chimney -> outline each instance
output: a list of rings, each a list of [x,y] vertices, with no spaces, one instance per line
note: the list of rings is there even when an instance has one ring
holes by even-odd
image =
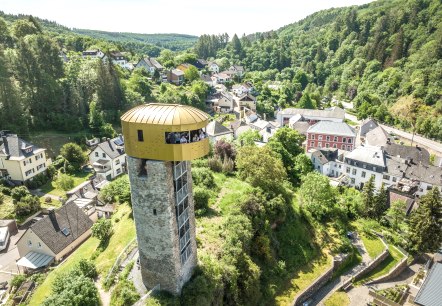
[[[48,216],[50,219],[53,226],[56,231],[58,231],[60,230],[59,225],[56,218],[55,211],[53,208],[49,208],[51,209],[48,209]]]
[[[5,152],[8,157],[10,155],[8,143],[7,138],[8,137],[4,134],[2,134],[2,138],[5,149]]]

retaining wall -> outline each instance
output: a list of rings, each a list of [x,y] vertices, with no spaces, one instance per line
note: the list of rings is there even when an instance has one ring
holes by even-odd
[[[403,255],[404,256],[400,262],[394,267],[385,275],[379,277],[365,284],[369,285],[384,282],[392,279],[399,275],[408,265],[407,263],[408,257],[408,253],[401,248],[397,247],[396,247]]]
[[[348,256],[348,254],[338,256],[334,257],[333,261],[332,266],[315,280],[310,286],[306,288],[297,295],[294,299],[292,303],[293,306],[302,305],[302,303],[310,298],[329,281],[332,277],[334,272],[338,269]]]

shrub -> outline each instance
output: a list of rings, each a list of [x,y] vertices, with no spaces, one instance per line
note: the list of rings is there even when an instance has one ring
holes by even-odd
[[[113,306],[119,306],[132,305],[139,300],[140,297],[135,288],[134,284],[130,281],[129,281],[125,279],[119,281],[112,292],[110,305]]]
[[[45,173],[40,173],[33,177],[32,180],[29,181],[25,184],[31,189],[35,189],[45,184],[46,184],[49,179],[48,175]]]
[[[192,170],[192,176],[193,182],[197,185],[208,188],[212,188],[216,186],[213,174],[209,169],[205,168],[196,168]]]
[[[101,197],[107,202],[110,203],[118,202],[121,204],[126,202],[130,204],[131,200],[130,185],[128,175],[123,175],[125,176],[120,177],[106,185],[100,192]]]
[[[86,156],[83,152],[80,146],[74,143],[65,143],[60,150],[60,155],[70,163],[74,169],[75,170],[80,170],[81,166],[87,161],[87,157]]]
[[[57,187],[65,191],[67,191],[73,188],[74,186],[74,179],[70,176],[66,174],[60,173],[57,178],[56,182]]]
[[[18,288],[26,279],[27,278],[23,275],[16,275],[16,277],[15,275],[11,281],[11,286],[14,287]]]
[[[5,198],[4,194],[0,193],[0,204],[3,204],[4,202],[4,198]]]
[[[195,206],[195,210],[202,209],[207,209],[208,207],[210,196],[210,191],[205,188],[198,186],[196,186],[193,191],[194,200]]]
[[[3,186],[0,185],[0,191],[2,194],[10,196],[11,194],[11,189],[7,187]]]
[[[234,169],[234,162],[233,160],[229,158],[225,158],[222,165],[222,172],[228,174],[228,173],[232,173]]]
[[[201,158],[194,160],[191,162],[191,166],[194,168],[208,167],[208,160],[206,159]]]
[[[222,162],[220,158],[215,156],[216,157],[210,157],[207,162],[208,166],[212,171],[217,172],[221,172],[222,170],[222,166],[223,166]]]
[[[19,201],[24,197],[30,194],[30,193],[27,187],[24,186],[21,186],[13,188],[11,192],[11,196],[15,201]]]
[[[97,237],[102,243],[108,240],[112,233],[112,224],[110,219],[107,219],[101,218],[93,225],[91,229],[92,231],[92,235],[93,237]]]
[[[17,216],[26,216],[39,210],[41,206],[40,205],[40,201],[38,197],[37,196],[33,196],[29,194],[21,199],[20,201],[15,204],[15,212]]]
[[[98,275],[95,264],[92,261],[84,259],[81,259],[78,264],[78,269],[81,273],[83,275],[89,278],[93,279],[97,277]]]

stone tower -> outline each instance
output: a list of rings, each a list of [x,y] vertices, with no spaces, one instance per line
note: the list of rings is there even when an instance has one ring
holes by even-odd
[[[142,279],[148,289],[160,284],[161,289],[179,295],[183,286],[190,278],[197,262],[194,209],[190,160],[204,156],[209,152],[209,144],[205,131],[209,116],[196,108],[182,105],[152,103],[139,106],[127,112],[121,117],[127,157],[127,164],[131,188],[131,196],[139,250]]]

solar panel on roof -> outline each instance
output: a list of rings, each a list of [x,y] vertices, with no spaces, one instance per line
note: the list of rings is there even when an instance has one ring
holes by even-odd
[[[118,146],[122,146],[124,143],[122,139],[118,138],[113,142]]]

